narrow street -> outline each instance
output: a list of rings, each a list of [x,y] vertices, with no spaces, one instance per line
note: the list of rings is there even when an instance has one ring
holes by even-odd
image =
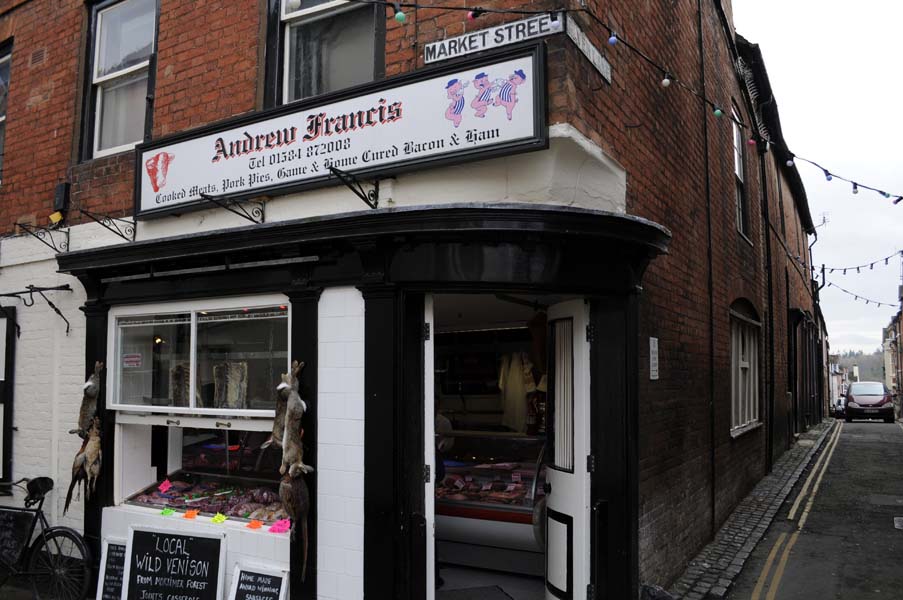
[[[735,600],[784,600],[892,598],[903,598],[903,572],[899,565],[903,542],[903,530],[895,529],[894,518],[903,516],[903,425],[874,422],[839,423],[819,454],[788,497],[767,533],[755,549],[738,578],[730,597]]]

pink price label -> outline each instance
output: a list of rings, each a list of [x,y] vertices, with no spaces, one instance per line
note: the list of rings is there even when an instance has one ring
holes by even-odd
[[[506,491],[509,492],[514,491],[516,488],[516,484],[511,483],[513,484],[507,484]]]
[[[466,485],[464,481],[460,479],[456,479],[454,484],[456,488],[461,489],[463,489]]]
[[[483,484],[481,490],[484,491],[491,491],[492,487],[492,483],[491,482],[487,482]]]
[[[166,479],[158,486],[158,490],[163,493],[166,493],[172,486],[171,482],[167,479]]]

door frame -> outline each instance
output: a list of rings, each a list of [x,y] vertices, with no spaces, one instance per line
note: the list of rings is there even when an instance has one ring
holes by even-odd
[[[638,442],[638,294],[640,289],[625,295],[591,298],[588,337],[590,341],[590,382],[591,460],[590,507],[591,519],[590,556],[592,593],[586,597],[600,599],[638,598],[638,573],[639,565],[638,536],[639,485]]]
[[[2,411],[0,421],[0,463],[0,482],[8,483],[12,481],[13,473],[13,446],[14,422],[15,352],[17,333],[16,307],[3,307],[0,317],[5,324],[5,335],[2,341],[4,347],[3,372],[0,376],[0,400],[2,400]]]

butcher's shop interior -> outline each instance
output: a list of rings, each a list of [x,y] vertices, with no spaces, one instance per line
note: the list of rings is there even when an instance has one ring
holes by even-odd
[[[551,300],[509,295],[453,295],[435,296],[434,388],[435,392],[435,459],[436,571],[437,599],[446,591],[472,587],[478,583],[490,589],[496,587],[515,600],[544,599],[546,472],[547,433],[552,424],[549,406],[549,319],[546,309]]]

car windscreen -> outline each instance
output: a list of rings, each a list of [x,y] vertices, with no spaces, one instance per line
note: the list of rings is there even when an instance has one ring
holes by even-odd
[[[858,395],[881,395],[885,394],[885,389],[883,384],[875,382],[861,382],[851,384],[850,393],[855,396]]]

